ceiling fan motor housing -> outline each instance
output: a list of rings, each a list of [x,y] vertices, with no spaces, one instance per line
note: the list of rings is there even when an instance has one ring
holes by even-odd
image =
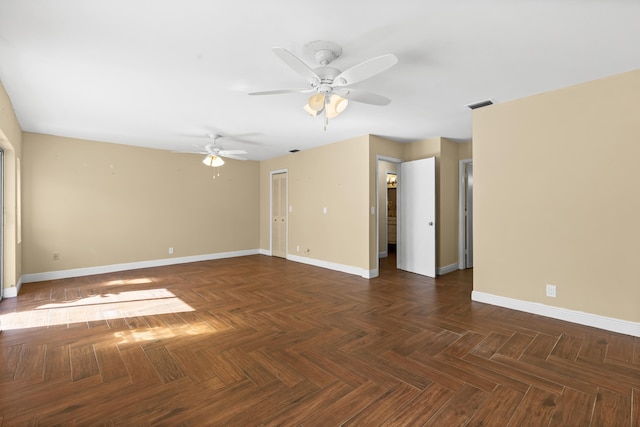
[[[336,59],[341,56],[342,52],[341,46],[333,42],[320,40],[318,41],[310,42],[305,46],[309,51],[313,52],[313,56],[317,63],[322,66],[326,66]]]
[[[341,72],[338,68],[332,67],[324,66],[326,67],[318,67],[313,70],[317,73],[321,80],[321,83],[331,84],[334,80]]]

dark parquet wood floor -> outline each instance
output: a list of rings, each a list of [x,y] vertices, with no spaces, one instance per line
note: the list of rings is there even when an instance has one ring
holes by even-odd
[[[640,426],[640,339],[470,301],[472,271],[457,271],[434,280],[383,266],[380,278],[369,280],[263,255],[236,258],[29,284],[24,286],[19,297],[0,302],[0,425],[5,426],[57,425],[276,426],[577,426]]]

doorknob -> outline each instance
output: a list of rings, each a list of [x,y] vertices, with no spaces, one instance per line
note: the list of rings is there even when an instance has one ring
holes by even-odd
[[[429,226],[433,226],[435,224],[433,222],[429,222],[428,224]]]

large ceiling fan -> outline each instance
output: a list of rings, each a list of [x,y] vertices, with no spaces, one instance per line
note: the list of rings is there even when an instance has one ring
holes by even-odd
[[[319,67],[313,68],[308,65],[301,59],[285,48],[279,47],[274,47],[273,52],[292,69],[307,80],[307,87],[254,92],[248,95],[267,95],[291,93],[312,93],[303,109],[313,116],[324,113],[325,131],[329,119],[337,116],[345,110],[349,100],[373,105],[384,106],[389,104],[391,100],[381,95],[350,87],[353,85],[383,72],[399,62],[394,54],[385,54],[368,60],[342,71],[329,64],[342,55],[342,48],[336,43],[325,41],[316,41],[308,44],[306,48],[311,51]]]

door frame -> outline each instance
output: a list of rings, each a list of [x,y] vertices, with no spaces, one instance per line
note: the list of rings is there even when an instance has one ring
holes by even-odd
[[[379,175],[381,171],[380,168],[380,161],[384,161],[390,163],[399,164],[403,162],[401,159],[382,155],[376,155],[375,184],[376,201],[375,216],[375,231],[376,241],[375,256],[376,262],[375,275],[371,276],[376,278],[379,274],[380,257],[379,259],[380,249],[380,238],[379,234],[380,220],[381,216],[379,210],[380,202]],[[398,185],[400,185],[400,181],[398,181]],[[386,176],[386,169],[385,174]]]
[[[386,234],[386,247],[383,251],[378,253],[379,258],[383,258],[389,256],[388,248],[390,243],[389,238],[389,225],[388,227],[389,219],[389,189],[388,184],[389,176],[392,175],[396,178],[396,184],[397,180],[398,173],[396,167],[396,171],[386,170],[384,180],[387,184],[384,192],[385,198],[385,207],[384,211],[381,216],[381,218],[386,226],[384,227],[378,227],[378,233],[380,230],[384,230]],[[397,183],[396,186],[393,190],[397,190]],[[380,235],[377,240],[380,241]],[[396,213],[397,211],[397,203],[396,205]]]
[[[467,159],[463,159],[459,161],[459,218],[458,223],[459,227],[458,234],[458,254],[459,260],[458,265],[460,270],[466,269],[466,258],[465,254],[466,238],[465,201],[466,203],[466,182],[465,178],[466,174],[466,168],[467,164],[474,164],[471,158]]]
[[[288,169],[281,169],[277,170],[270,171],[269,189],[270,187],[269,196],[269,221],[270,225],[269,230],[270,233],[269,238],[269,256],[273,256],[273,175],[284,173],[286,175],[285,179],[286,183],[285,185],[286,189],[285,194],[285,207],[286,205],[285,214],[286,219],[285,234],[285,256],[287,256],[289,252],[288,249],[288,214],[290,208],[288,204]]]

